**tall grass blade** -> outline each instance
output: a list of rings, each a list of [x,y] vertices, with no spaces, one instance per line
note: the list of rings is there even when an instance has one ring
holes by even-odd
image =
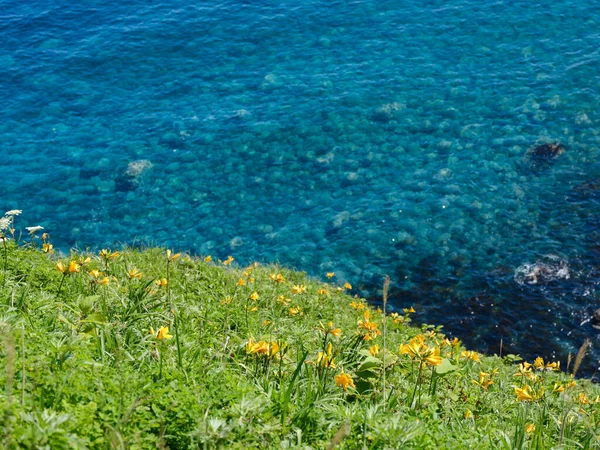
[[[591,345],[591,340],[587,337],[584,342],[580,348],[579,349],[576,355],[572,373],[573,376],[575,376],[579,369],[583,360],[586,355],[588,349]]]
[[[298,363],[291,380],[290,381],[287,388],[284,392],[282,403],[282,421],[281,423],[283,431],[285,432],[285,426],[289,409],[289,404],[295,383],[302,369],[304,362],[308,355],[308,351],[304,351],[303,354]]]
[[[387,318],[387,305],[388,295],[390,283],[390,277],[386,276],[384,280],[383,293],[383,343],[382,366],[383,370],[382,379],[382,394],[383,408],[385,413],[386,407],[386,363],[385,359],[386,355]]]

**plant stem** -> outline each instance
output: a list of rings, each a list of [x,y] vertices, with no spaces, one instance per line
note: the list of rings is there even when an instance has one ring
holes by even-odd
[[[179,331],[178,322],[178,318],[176,313],[174,313],[174,322],[175,334],[176,342],[178,357],[178,365],[180,369],[182,368],[182,364],[181,347],[179,338],[179,334],[178,329]]]
[[[62,287],[65,279],[66,277],[66,273],[63,273],[63,278],[61,280],[58,291],[58,296],[60,296]]]
[[[182,364],[181,349],[179,335],[178,318],[173,306],[171,295],[170,270],[170,261],[171,260],[167,259],[167,266],[166,270],[167,280],[167,289],[168,301],[171,312],[174,316],[174,327],[176,342],[178,357],[178,365],[181,370]],[[161,371],[162,369],[162,358],[161,360]]]
[[[160,349],[158,350],[159,354],[159,379],[162,379],[163,360],[163,358],[162,352]]]
[[[383,295],[383,343],[382,366],[383,371],[382,382],[382,396],[384,413],[386,410],[386,367],[385,363],[386,349],[387,319],[386,314],[387,301],[388,293],[390,282],[390,277],[386,276],[384,280]]]
[[[25,383],[26,379],[25,364],[25,336],[24,325],[22,325],[21,341],[22,353],[21,351],[22,363],[22,375],[21,404],[22,408],[24,406],[25,398]]]
[[[105,347],[104,338],[104,328],[103,326],[100,330],[100,345],[101,359],[103,366],[105,363]]]
[[[419,367],[419,371],[417,379],[415,383],[415,388],[414,388],[411,400],[411,409],[414,409],[416,405],[416,393],[421,381],[422,374],[423,370],[423,362],[420,362]]]
[[[246,296],[245,314],[246,330],[247,334],[249,331],[249,323],[248,314],[249,302],[249,298],[250,297]]]
[[[430,382],[430,394],[431,396],[435,396],[437,385],[437,378],[434,365],[433,367],[432,365],[432,372]]]
[[[7,275],[7,249],[6,236],[3,236],[2,239],[3,239],[4,255],[4,268],[3,273],[4,271],[3,278],[3,287],[5,286]]]

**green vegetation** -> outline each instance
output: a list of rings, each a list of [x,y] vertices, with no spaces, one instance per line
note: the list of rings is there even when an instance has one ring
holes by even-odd
[[[99,255],[83,252],[60,257],[54,253],[47,234],[38,240],[35,229],[26,243],[16,245],[8,232],[0,247],[0,387],[0,415],[2,448],[81,449],[327,448],[351,449],[392,448],[599,448],[600,387],[560,372],[557,364],[539,359],[529,364],[512,355],[503,358],[483,356],[467,350],[432,326],[413,327],[410,323],[411,308],[387,315],[368,306],[365,301],[350,295],[352,287],[320,283],[301,273],[273,266],[238,267],[232,257],[221,263],[177,254],[161,249],[102,251]],[[14,221],[2,225],[11,232]]]

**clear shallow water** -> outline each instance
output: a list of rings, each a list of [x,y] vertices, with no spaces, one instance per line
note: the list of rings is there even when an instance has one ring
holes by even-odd
[[[600,338],[585,320],[600,303],[598,296],[600,185],[599,147],[600,9],[587,2],[467,1],[463,0],[419,2],[383,1],[224,1],[109,4],[105,2],[0,2],[0,130],[2,137],[0,190],[4,209],[23,208],[22,225],[44,225],[58,246],[98,247],[140,241],[245,261],[277,261],[321,277],[331,269],[369,298],[375,298],[384,273],[393,277],[395,306],[416,305],[420,322],[439,323],[477,349],[494,352],[503,338],[504,350],[566,358],[588,336],[598,345]],[[534,145],[560,141],[566,152],[551,162],[532,170],[527,153]],[[154,164],[133,184],[122,181],[129,162],[144,159]],[[521,275],[536,262],[548,266],[547,276],[534,285]],[[598,365],[599,349],[586,361],[590,372]],[[568,266],[568,276],[554,274],[562,265]]]

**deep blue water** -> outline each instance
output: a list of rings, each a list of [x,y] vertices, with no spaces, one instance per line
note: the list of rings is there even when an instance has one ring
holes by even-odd
[[[502,338],[505,350],[564,359],[588,337],[600,345],[599,333],[585,320],[600,303],[600,164],[600,6],[590,1],[386,0],[326,1],[214,1],[190,2],[0,1],[0,53],[1,207],[24,209],[19,225],[44,225],[57,247],[103,247],[120,243],[147,242],[240,261],[277,261],[319,277],[332,270],[363,296],[375,298],[384,273],[394,280],[393,299],[397,308],[414,304],[419,322],[443,324],[447,331],[482,351],[497,352]],[[550,162],[535,164],[530,151],[539,144],[561,142],[566,151]],[[129,163],[145,159],[153,165],[135,179],[124,175]],[[537,264],[545,274],[536,284],[527,276]],[[588,372],[599,366],[599,349],[586,361]]]

